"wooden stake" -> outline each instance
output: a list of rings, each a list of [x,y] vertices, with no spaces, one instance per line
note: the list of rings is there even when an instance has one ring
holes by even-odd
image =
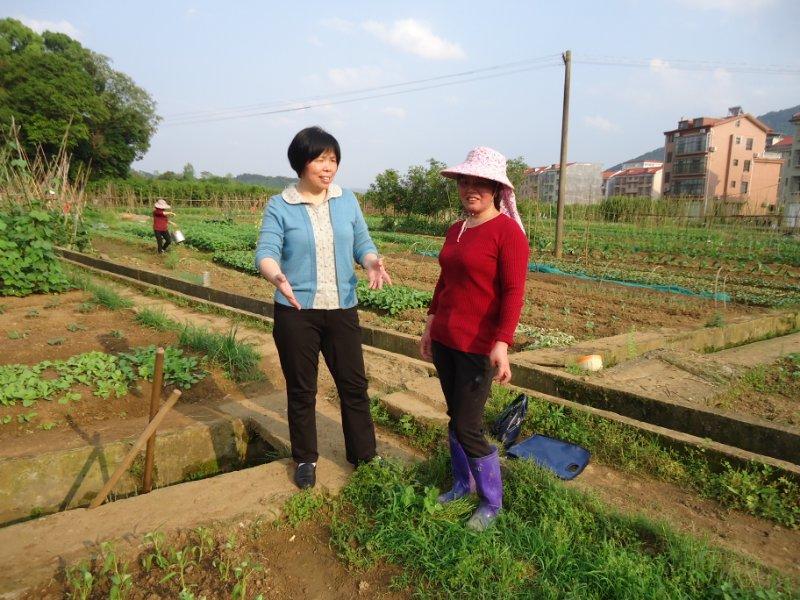
[[[132,448],[126,456],[108,481],[94,499],[89,506],[90,509],[100,506],[125,472],[130,466],[138,453],[145,445],[147,441],[155,431],[177,401],[181,395],[181,391],[176,388],[172,393],[164,405],[158,412],[137,440]]]
[[[161,391],[163,383],[163,373],[164,349],[160,347],[156,351],[150,402],[149,418],[151,422],[158,411],[161,399]],[[149,493],[152,488],[152,475],[154,460],[155,435],[153,435],[147,440],[143,484],[143,493]]]

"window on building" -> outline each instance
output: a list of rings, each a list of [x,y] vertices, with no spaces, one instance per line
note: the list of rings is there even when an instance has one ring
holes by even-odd
[[[733,179],[730,183],[730,187],[733,188],[735,188],[736,187],[736,183]]]
[[[753,148],[753,138],[747,138],[746,141],[746,150],[752,150]]]
[[[741,194],[746,194],[748,193],[749,183],[746,181],[742,181],[740,187]]]
[[[666,161],[664,162],[670,163],[672,160],[672,153],[671,151],[666,153]]]
[[[741,142],[741,138],[740,136],[736,136],[735,139],[735,144],[739,145]]]
[[[664,174],[663,179],[664,183],[669,183],[671,174],[668,172]],[[788,177],[787,179],[787,185],[788,183]]]
[[[737,159],[733,159],[733,166],[738,166],[739,162],[739,160]]]
[[[751,161],[749,160],[745,160],[744,162],[743,171],[745,172],[749,172],[751,167]]]

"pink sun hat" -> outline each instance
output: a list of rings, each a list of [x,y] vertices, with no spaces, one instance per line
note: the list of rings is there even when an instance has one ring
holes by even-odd
[[[502,187],[500,191],[500,212],[516,221],[524,233],[523,224],[516,206],[516,200],[514,192],[514,187],[507,175],[507,160],[505,156],[492,148],[479,146],[469,152],[465,161],[457,165],[440,171],[441,176],[453,179],[457,179],[459,175],[465,175],[478,177],[499,183]]]

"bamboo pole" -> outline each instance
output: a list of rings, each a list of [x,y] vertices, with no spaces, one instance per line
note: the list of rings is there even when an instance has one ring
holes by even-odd
[[[156,352],[153,378],[150,401],[149,418],[151,423],[158,411],[161,398],[161,391],[163,383],[164,348],[159,347]],[[155,438],[153,434],[147,441],[143,482],[143,493],[149,493],[152,488],[152,473],[154,460]]]
[[[181,394],[181,390],[175,389],[166,402],[136,441],[131,449],[108,481],[90,504],[89,509],[96,508],[101,505],[116,484],[128,468],[129,468],[138,452],[143,448],[150,437],[155,431],[177,401]]]

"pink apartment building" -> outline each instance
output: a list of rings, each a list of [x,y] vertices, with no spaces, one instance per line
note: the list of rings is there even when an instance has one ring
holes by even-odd
[[[665,132],[665,157],[663,173],[663,193],[668,196],[689,196],[738,205],[738,214],[764,214],[774,211],[777,205],[781,160],[779,156],[765,152],[767,136],[771,129],[752,115],[742,112],[740,107],[733,107],[726,118],[701,117],[679,121],[678,128]]]

